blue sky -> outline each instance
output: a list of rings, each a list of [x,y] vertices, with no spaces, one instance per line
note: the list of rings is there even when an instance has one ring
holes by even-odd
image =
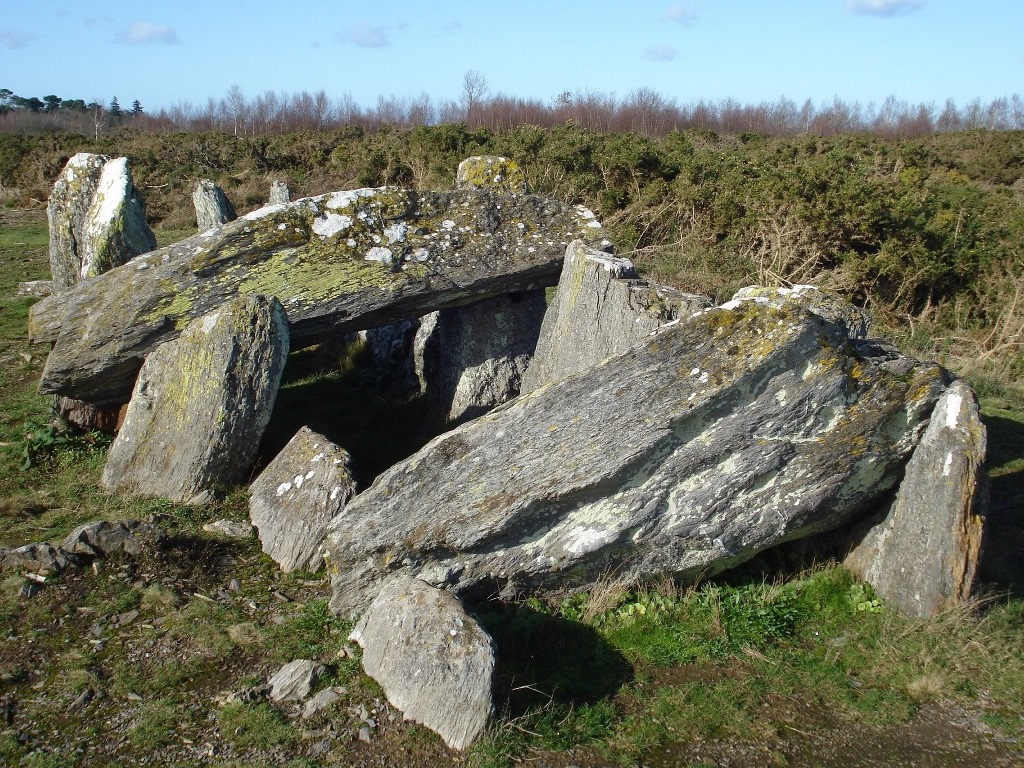
[[[149,113],[185,100],[200,105],[238,84],[248,98],[270,89],[282,93],[323,90],[335,98],[348,94],[361,106],[374,106],[378,96],[414,97],[426,92],[434,102],[458,99],[464,74],[473,69],[485,78],[491,92],[550,101],[560,92],[597,92],[622,98],[637,87],[650,88],[682,104],[702,99],[753,103],[785,96],[793,100],[882,102],[889,94],[910,102],[985,101],[1024,92],[1024,7],[1022,0],[721,0],[601,2],[534,0],[494,5],[478,0],[427,3],[404,0],[369,2],[196,1],[152,2],[38,0],[8,3],[0,18],[0,86],[22,96],[56,95],[106,103],[115,95],[125,107],[137,98]]]

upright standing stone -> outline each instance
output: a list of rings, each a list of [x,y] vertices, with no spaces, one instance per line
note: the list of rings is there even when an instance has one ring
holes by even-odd
[[[250,487],[250,519],[258,530],[263,549],[286,572],[297,569],[318,570],[323,565],[322,546],[327,523],[340,512],[356,490],[348,453],[308,427],[302,427],[281,452],[261,473]]]
[[[276,297],[239,297],[189,324],[178,339],[160,346],[150,355],[139,374],[121,429],[109,451],[101,482],[107,489],[168,498],[174,501],[186,502],[245,479],[273,407],[289,347],[287,317]]]
[[[458,166],[456,178],[456,189],[468,189],[485,188],[517,194],[526,194],[528,190],[525,174],[519,164],[514,160],[500,156],[473,156],[462,161]]]
[[[384,585],[349,637],[363,647],[364,670],[381,685],[389,701],[409,719],[416,721],[437,732],[449,747],[462,750],[469,746],[483,733],[492,712],[492,686],[495,658],[492,640],[483,628],[465,612],[460,601],[448,592],[436,589],[417,579],[397,577]]]
[[[207,179],[202,179],[196,185],[193,192],[193,201],[196,213],[197,225],[200,233],[237,219],[237,215],[233,206],[222,189],[212,181]]]
[[[545,315],[533,361],[523,377],[522,392],[529,392],[545,384],[562,379],[633,347],[657,328],[711,305],[710,299],[647,283],[640,279],[630,261],[591,248],[581,241],[575,241],[569,245],[555,296]]]
[[[860,578],[869,583],[886,602],[904,615],[927,620],[945,608],[964,602],[970,596],[975,580],[982,547],[985,500],[982,471],[986,448],[986,429],[980,420],[975,394],[966,383],[958,379],[945,391],[933,410],[931,420],[909,463],[893,505],[885,519],[870,528],[846,558],[845,565]]]
[[[523,377],[535,350],[546,307],[544,290],[535,290],[495,297],[469,305],[439,311],[429,320],[422,321],[415,342],[417,373],[432,409],[443,422],[454,422],[478,416],[518,395]]]
[[[286,204],[291,201],[291,194],[287,183],[281,180],[274,180],[271,185],[269,201],[269,205]]]
[[[145,219],[145,207],[141,195],[134,186],[127,158],[111,159],[102,155],[79,153],[70,159],[56,182],[50,197],[47,211],[50,236],[49,247],[51,271],[57,291],[125,263],[134,256],[156,249],[156,240]]]

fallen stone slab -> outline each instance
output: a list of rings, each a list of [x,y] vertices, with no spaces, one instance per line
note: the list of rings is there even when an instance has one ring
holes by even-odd
[[[567,250],[564,266],[554,298],[545,314],[533,358],[522,379],[522,391],[527,392],[585,369],[634,346],[658,328],[712,305],[711,300],[640,280],[631,261],[592,248],[582,241],[574,241]]]
[[[48,202],[49,248],[51,271],[57,290],[65,289],[87,278],[92,278],[126,262],[133,257],[156,248],[156,240],[145,219],[145,206],[141,195],[134,186],[127,158],[112,158],[88,153],[78,153],[70,159],[55,183]]]
[[[682,320],[616,357],[518,398],[440,437],[382,474],[331,523],[327,539],[333,591],[332,609],[346,613],[364,608],[387,576],[398,572],[456,590],[478,584],[510,590],[583,587],[610,571],[629,579],[649,579],[668,572],[686,578],[722,571],[782,542],[837,528],[868,514],[901,479],[904,467],[948,378],[940,366],[903,357],[890,345],[849,339],[802,307],[740,302],[732,309],[714,308]]]
[[[252,296],[236,298],[191,323],[177,340],[160,346],[147,360],[140,373],[121,428],[109,450],[100,482],[109,490],[189,502],[245,479],[272,411],[289,348],[286,314],[275,297]]]
[[[71,554],[47,542],[39,542],[12,548],[0,548],[0,570],[11,571],[24,571],[44,575],[60,573],[78,561]]]
[[[450,748],[462,750],[471,745],[484,731],[492,712],[492,685],[495,663],[493,642],[485,630],[468,614],[456,597],[416,579],[397,577],[387,582],[366,611],[349,637],[364,649],[362,661],[365,672],[381,685],[389,701],[409,719],[422,724],[439,734]]]
[[[157,346],[178,336],[187,324],[238,294],[276,295],[287,310],[295,350],[350,331],[379,326],[492,296],[549,285],[556,281],[568,242],[578,238],[605,243],[603,230],[588,209],[532,195],[511,195],[481,190],[418,193],[396,187],[339,192],[260,209],[223,226],[137,258],[118,269],[34,304],[30,318],[30,339],[54,342],[40,384],[40,393],[60,394],[100,405],[125,401],[143,359]]]
[[[356,490],[348,453],[308,427],[302,427],[250,486],[250,519],[258,530],[263,549],[286,572],[298,569],[318,570],[323,566],[322,550],[328,522],[342,510]]]
[[[928,427],[908,464],[895,500],[885,518],[868,529],[843,562],[858,578],[869,583],[887,604],[910,618],[928,619],[947,608],[964,603],[972,594],[982,549],[986,497],[982,467],[986,450],[986,431],[979,414],[976,396],[966,383],[958,379],[943,394],[934,409]]]

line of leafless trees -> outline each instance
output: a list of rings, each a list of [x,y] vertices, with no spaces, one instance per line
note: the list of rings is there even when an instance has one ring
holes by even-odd
[[[451,122],[462,123],[469,128],[509,129],[525,125],[548,127],[569,123],[601,132],[633,132],[649,136],[663,136],[672,131],[694,128],[723,133],[751,132],[768,135],[831,135],[867,132],[894,138],[911,138],[932,133],[975,129],[1024,130],[1024,98],[1017,94],[983,103],[979,98],[960,105],[949,99],[943,104],[907,102],[892,95],[879,104],[844,101],[837,97],[830,102],[796,102],[784,97],[751,105],[729,98],[716,101],[703,100],[681,104],[648,88],[638,88],[622,98],[592,91],[560,94],[550,102],[490,93],[485,80],[474,71],[466,74],[458,100],[436,102],[426,93],[414,97],[380,96],[374,106],[359,106],[348,93],[335,98],[322,91],[288,94],[269,91],[248,98],[239,86],[232,86],[223,98],[209,98],[205,104],[180,102],[154,113],[140,113],[116,118],[78,111],[43,113],[13,110],[0,114],[0,132],[27,133],[61,130],[92,134],[127,126],[145,132],[223,131],[238,136],[268,136],[300,131],[328,130],[351,124],[373,131],[385,126],[407,127]]]

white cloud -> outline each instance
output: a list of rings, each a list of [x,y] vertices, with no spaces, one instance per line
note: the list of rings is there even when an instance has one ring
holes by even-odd
[[[657,61],[661,62],[674,60],[678,56],[678,51],[674,46],[667,44],[660,44],[647,47],[643,52],[643,58],[653,61]]]
[[[364,23],[348,27],[341,34],[342,40],[362,48],[376,48],[387,47],[391,44],[388,30],[382,26],[373,26]]]
[[[167,45],[175,45],[179,42],[177,34],[174,29],[167,25],[142,21],[138,21],[117,33],[117,41],[122,43],[133,44],[161,43]]]
[[[689,26],[696,22],[699,15],[698,8],[684,3],[676,3],[660,16],[660,20],[674,22],[685,26]]]
[[[847,9],[854,14],[888,17],[909,14],[924,6],[924,0],[847,0]]]
[[[0,47],[14,49],[23,47],[34,37],[30,34],[21,30],[10,28],[0,28]]]

